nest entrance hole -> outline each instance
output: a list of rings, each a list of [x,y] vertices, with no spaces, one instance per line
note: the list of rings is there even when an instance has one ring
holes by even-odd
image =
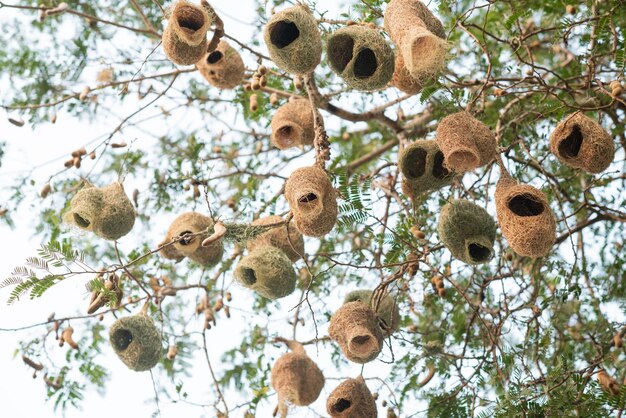
[[[558,149],[561,156],[565,158],[573,158],[577,157],[581,147],[583,140],[583,136],[579,125],[575,124],[572,129],[570,134],[559,144]]]
[[[243,271],[243,277],[242,277],[244,281],[247,285],[251,286],[255,284],[257,280],[256,275],[254,269],[250,268],[244,268]]]
[[[126,329],[120,329],[115,331],[112,337],[115,348],[119,351],[123,351],[128,348],[128,346],[132,343],[133,339],[132,333]]]
[[[438,179],[442,179],[446,177],[450,174],[450,171],[444,167],[444,156],[441,151],[437,151],[434,157],[433,171],[432,172],[433,176]]]
[[[74,213],[73,218],[74,216],[74,220],[77,225],[82,228],[88,228],[90,225],[90,221],[86,219],[79,214],[78,213]]]
[[[177,21],[180,27],[187,29],[191,31],[195,31],[199,30],[203,26],[205,22],[205,18],[202,12],[192,7],[184,7],[178,12]]]
[[[415,179],[421,177],[425,173],[427,152],[421,148],[414,148],[409,151],[407,157],[408,163],[406,172],[406,176],[411,179]]]
[[[333,63],[339,72],[343,72],[346,67],[353,57],[354,40],[350,36],[344,35],[339,35],[332,39],[328,47],[329,60]]]
[[[485,261],[489,259],[491,255],[491,249],[477,243],[471,243],[468,247],[469,254],[472,259],[479,262]]]
[[[333,408],[334,412],[340,413],[350,408],[351,406],[351,401],[343,398],[340,398],[334,403]]]
[[[223,57],[223,53],[220,51],[212,51],[207,57],[207,63],[210,64],[215,64],[220,61]]]
[[[192,231],[184,231],[178,236],[181,237],[181,238],[179,242],[182,246],[188,245],[192,242],[194,238],[192,235],[193,234]]]
[[[270,40],[272,44],[281,49],[286,47],[299,38],[300,32],[296,24],[293,22],[283,20],[275,23],[270,30]]]
[[[316,201],[318,198],[316,194],[314,193],[307,193],[299,198],[298,201],[301,203],[310,203]]]
[[[522,194],[515,196],[509,201],[508,206],[510,210],[518,216],[527,217],[540,215],[544,210],[544,206],[541,202],[537,201],[533,195],[527,194]]]
[[[358,78],[364,79],[373,76],[376,71],[378,67],[378,62],[375,54],[372,50],[368,48],[363,48],[357,55],[354,66],[354,75]]]

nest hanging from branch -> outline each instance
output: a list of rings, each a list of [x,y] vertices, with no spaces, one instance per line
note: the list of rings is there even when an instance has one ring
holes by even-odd
[[[164,240],[159,245],[160,247],[180,237],[185,237],[168,246],[161,249],[160,253],[163,257],[180,261],[186,257],[204,266],[210,267],[215,265],[221,261],[223,254],[223,240],[218,240],[205,247],[201,245],[202,241],[209,236],[208,229],[213,227],[214,223],[211,218],[196,212],[187,212],[178,216],[172,223]]]
[[[272,134],[271,137],[272,142],[278,149],[284,149],[313,144],[315,136],[313,110],[309,101],[304,99],[296,99],[285,104],[278,109],[272,118],[271,123]]]
[[[494,159],[496,152],[496,141],[495,136],[487,126],[465,111],[455,113],[444,118],[439,122],[436,133],[436,141],[444,155],[446,168],[459,173],[469,171],[487,164]]]
[[[394,71],[390,84],[394,87],[406,94],[411,95],[419,93],[422,89],[424,84],[424,80],[419,80],[412,76],[406,67],[402,54],[396,52]]]
[[[167,57],[176,64],[181,65],[191,65],[197,63],[206,55],[208,44],[206,37],[209,28],[212,22],[212,18],[204,8],[184,0],[178,0],[171,10],[171,14],[162,36],[162,42],[164,51]]]
[[[384,324],[381,329],[386,336],[398,330],[400,317],[398,306],[393,296],[387,293],[381,300],[375,313],[379,321],[382,320]],[[371,290],[360,289],[362,290],[355,290],[348,293],[344,300],[344,304],[357,301],[362,302],[374,309],[373,304],[374,306],[375,301],[371,300],[374,292]]]
[[[295,289],[296,282],[297,278],[291,261],[284,252],[276,248],[269,246],[265,246],[257,249],[241,259],[234,271],[234,278],[243,286],[252,289],[260,295],[268,299],[273,300],[290,295]]]
[[[273,15],[269,20],[264,30],[264,38],[271,58],[280,69],[292,74],[306,74],[312,72],[321,61],[322,43],[316,20],[305,5],[298,4]]]
[[[338,343],[347,359],[360,364],[366,363],[375,359],[382,349],[384,337],[383,333],[378,323],[375,313],[367,304],[360,301],[344,303],[333,315],[330,322],[329,331],[330,338]]]
[[[533,257],[542,257],[549,253],[556,240],[556,222],[546,196],[539,190],[529,185],[519,184],[510,177],[502,177],[498,182],[495,193],[496,207],[498,223],[504,236],[513,250],[519,255]]]
[[[485,209],[467,200],[455,200],[446,204],[441,210],[438,225],[438,232],[442,242],[455,258],[469,264],[479,264],[488,262],[492,257],[494,253],[493,247],[496,235],[496,223]]]
[[[239,53],[226,41],[220,40],[216,50],[205,55],[196,65],[201,75],[212,85],[221,89],[233,89],[241,84],[244,78],[245,67],[242,59]]]
[[[339,29],[329,36],[327,44],[328,58],[331,67],[346,83],[350,87],[358,90],[371,91],[385,87],[391,79],[394,72],[394,63],[395,59],[393,51],[385,39],[378,30],[362,26],[354,25]]]
[[[318,237],[324,236],[332,230],[336,222],[338,213],[336,198],[336,193],[325,171],[317,166],[298,168],[289,177],[285,185],[285,196],[293,214],[296,228],[305,236]]]
[[[359,378],[345,380],[333,390],[327,400],[327,411],[331,418],[377,418],[377,409],[375,401],[362,376],[357,377]]]
[[[403,193],[412,199],[416,199],[420,195],[428,191],[436,190],[450,184],[454,176],[444,165],[444,155],[440,150],[435,140],[419,140],[410,144],[403,149],[399,156],[398,165],[399,169],[403,176],[402,183],[402,187]]]
[[[122,184],[117,181],[103,188],[98,188],[88,183],[73,197],[70,203],[70,209],[64,216],[65,221],[81,229],[89,231],[107,240],[116,240],[126,235],[131,231],[135,221],[135,211],[130,200],[125,193]]]
[[[150,369],[158,363],[161,357],[163,348],[161,336],[152,319],[144,314],[140,314],[133,316],[123,317],[114,322],[109,331],[109,337],[110,343],[117,355],[129,369],[137,371],[145,371]]]
[[[578,168],[590,173],[600,173],[606,170],[613,160],[615,155],[615,146],[612,138],[602,127],[599,123],[579,112],[568,116],[557,125],[551,136],[550,148],[552,152],[562,162],[574,168]]]
[[[300,232],[296,230],[294,226],[290,223],[281,225],[267,231],[247,243],[247,249],[251,252],[259,248],[270,246],[275,247],[283,251],[292,262],[299,260],[305,253],[303,236]],[[282,222],[284,220],[279,216],[269,216],[255,220],[252,224],[253,226],[262,225],[269,225]]]

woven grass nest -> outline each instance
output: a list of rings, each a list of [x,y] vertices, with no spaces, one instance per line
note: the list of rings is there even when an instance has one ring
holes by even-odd
[[[283,251],[288,258],[293,262],[300,260],[305,253],[303,236],[291,223],[278,226],[260,235],[254,239],[247,242],[247,249],[252,252],[259,248],[270,246],[275,247]],[[279,216],[269,216],[252,221],[253,226],[262,225],[269,225],[278,223],[284,220]]]
[[[451,253],[453,257],[471,265],[486,263],[493,257],[494,251],[493,247],[496,236],[496,223],[485,209],[467,200],[454,200],[449,202],[441,209],[438,226],[438,232],[441,240]]]
[[[178,0],[171,10],[170,17],[162,36],[162,42],[165,54],[173,63],[181,65],[191,65],[197,63],[206,55],[208,44],[206,37],[209,28],[212,22],[212,18],[204,8],[184,0]]]
[[[271,58],[280,69],[292,74],[306,74],[312,72],[321,61],[322,43],[316,20],[305,5],[298,4],[273,15],[269,20],[264,30],[264,38]]]
[[[578,168],[590,173],[600,173],[606,170],[613,160],[615,155],[615,145],[609,133],[605,131],[599,123],[579,112],[568,116],[557,125],[551,136],[550,148],[552,152],[562,162],[574,168]]]
[[[436,133],[436,142],[444,155],[446,167],[452,171],[460,173],[469,171],[487,164],[494,159],[496,152],[496,141],[495,136],[486,125],[479,121],[467,112],[461,111],[445,117],[439,122]]]
[[[279,402],[287,402],[294,405],[301,406],[306,406],[311,404],[317,400],[324,385],[325,380],[323,374],[319,368],[307,355],[302,345],[291,341],[290,345],[292,351],[281,356],[274,364],[271,371],[271,384],[278,394]]]
[[[392,295],[387,294],[383,297],[378,306],[378,309],[375,313],[379,321],[382,320],[384,324],[381,329],[386,336],[398,330],[400,317],[397,303]],[[374,301],[372,301],[373,291],[362,289],[360,290],[355,290],[348,293],[344,300],[344,304],[357,301],[362,302],[371,307],[373,306]]]
[[[300,147],[306,145],[312,145],[315,137],[313,110],[309,101],[304,99],[297,99],[288,102],[279,108],[273,116],[271,122],[272,133],[271,138],[272,143],[279,149],[287,149],[293,147]]]
[[[375,401],[362,376],[355,379],[352,378],[345,380],[334,389],[327,400],[327,411],[331,418],[377,418],[377,409]]]
[[[338,343],[347,359],[356,363],[364,364],[375,359],[382,349],[384,337],[383,332],[379,325],[376,315],[372,309],[365,303],[360,301],[344,303],[333,315],[330,322],[329,331],[330,338]]]
[[[428,9],[423,3],[417,0],[391,0],[387,6],[384,16],[384,28],[397,46],[397,54],[402,55],[404,66],[409,74],[416,82],[421,83],[439,73],[444,66],[449,47],[445,39],[446,35],[442,24]]]
[[[88,183],[71,199],[69,211],[63,216],[66,222],[83,230],[90,231],[102,238],[109,240],[116,240],[126,235],[131,231],[135,221],[135,211],[129,199],[125,193],[122,184],[117,181],[103,188],[98,188]]]
[[[161,357],[163,348],[161,336],[152,319],[143,313],[138,315],[125,317],[119,319],[110,327],[109,336],[110,343],[117,355],[129,369],[137,371],[145,371],[150,369],[158,363]]]
[[[556,222],[546,197],[541,191],[529,185],[519,184],[509,177],[502,177],[498,182],[495,193],[496,207],[498,223],[504,236],[513,250],[519,255],[533,257],[542,257],[549,253],[556,240]]]
[[[242,59],[239,53],[226,41],[221,39],[216,49],[212,53],[207,53],[196,65],[201,75],[212,85],[221,89],[233,89],[241,84],[244,77],[245,67]]]
[[[393,76],[395,61],[393,50],[379,31],[375,29],[363,26],[353,25],[354,26],[343,27],[330,35],[327,42],[328,61],[333,71],[340,75],[349,87],[364,91],[371,91],[384,88]]]
[[[210,235],[206,232],[196,236],[185,238],[160,250],[160,254],[164,257],[169,259],[173,259],[178,262],[187,257],[201,265],[209,267],[214,266],[220,262],[222,258],[224,249],[222,240],[216,241],[206,247],[201,246],[202,241]],[[213,227],[214,223],[211,218],[196,212],[187,212],[178,216],[172,223],[164,240],[158,246],[162,246],[170,242],[176,238],[205,231],[209,228]]]
[[[293,214],[296,228],[305,236],[316,237],[324,236],[332,230],[337,220],[338,212],[336,197],[336,193],[325,171],[318,167],[313,166],[296,169],[286,181],[284,193]]]
[[[435,140],[417,140],[404,148],[399,156],[398,165],[399,169],[403,176],[402,183],[402,189],[403,193],[412,199],[416,199],[420,195],[428,191],[437,190],[445,186],[450,184],[454,176],[444,165],[444,155],[440,150]]]
[[[241,259],[234,271],[234,276],[238,283],[245,287],[252,289],[260,295],[268,299],[273,300],[290,295],[295,289],[297,278],[291,261],[284,252],[277,248],[269,246],[265,246],[256,249],[246,256]]]

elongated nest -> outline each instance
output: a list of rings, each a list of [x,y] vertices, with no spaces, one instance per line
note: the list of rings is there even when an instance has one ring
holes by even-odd
[[[165,54],[170,60],[176,64],[183,65],[191,65],[200,61],[207,52],[208,44],[206,37],[209,28],[212,22],[212,19],[204,8],[183,0],[178,0],[171,10],[171,16],[165,29],[162,36],[162,42]]]
[[[221,39],[216,49],[212,53],[207,53],[196,65],[201,75],[212,85],[221,89],[233,89],[241,84],[244,77],[245,67],[242,59],[239,53],[226,41]]]
[[[306,74],[312,72],[321,61],[322,43],[316,20],[305,5],[298,4],[273,15],[269,20],[264,30],[264,38],[271,58],[280,69],[292,74]]]
[[[377,409],[375,401],[363,378],[360,376],[355,379],[350,378],[344,381],[332,391],[327,400],[327,411],[331,418],[377,418]]]
[[[259,248],[270,246],[275,247],[283,251],[292,262],[299,260],[305,253],[303,236],[291,223],[278,226],[260,235],[253,240],[247,242],[247,248],[251,252]],[[279,216],[268,216],[254,221],[251,225],[269,225],[278,223],[284,220]]]
[[[493,256],[494,252],[493,246],[496,236],[496,223],[485,209],[467,200],[454,200],[445,204],[440,213],[438,227],[438,232],[442,242],[454,257],[468,264],[479,264],[488,262]]]
[[[271,371],[271,384],[278,394],[280,400],[299,406],[304,406],[309,405],[316,401],[324,385],[325,379],[320,369],[308,356],[300,344],[293,351],[285,354],[278,359],[274,364]]]
[[[378,318],[379,322],[382,320],[384,324],[380,328],[386,336],[398,330],[400,317],[397,303],[393,295],[387,294],[379,301],[378,308],[375,313]],[[356,301],[363,302],[373,310],[375,301],[372,300],[373,295],[373,291],[364,289],[352,291],[345,297],[343,304]]]
[[[273,247],[266,246],[257,249],[241,259],[234,271],[235,280],[243,286],[253,290],[263,297],[273,300],[290,295],[295,290],[296,280],[296,275],[291,261],[283,251]]]
[[[550,147],[552,152],[562,162],[574,168],[578,168],[590,173],[600,173],[606,170],[613,160],[615,155],[615,146],[612,138],[608,132],[604,130],[600,124],[580,112],[579,112],[568,116],[559,123],[551,135]]]
[[[331,319],[329,329],[330,338],[338,343],[347,359],[356,363],[364,364],[375,359],[382,349],[384,337],[383,333],[379,325],[375,314],[366,303],[359,301],[344,303],[334,314]]]
[[[272,142],[278,149],[285,149],[313,144],[315,136],[313,110],[309,101],[304,99],[297,99],[288,102],[279,108],[272,118],[271,123],[272,134],[271,137]]]
[[[444,118],[438,124],[436,135],[436,141],[444,155],[446,168],[459,173],[469,171],[487,164],[494,159],[496,151],[496,141],[495,136],[487,126],[465,111],[455,113]]]
[[[109,331],[109,337],[110,343],[117,355],[129,369],[137,371],[145,371],[150,369],[158,363],[161,357],[163,349],[161,335],[149,316],[142,314],[133,316],[123,317],[114,322]]]
[[[556,240],[556,222],[546,197],[541,191],[529,185],[518,184],[515,180],[503,176],[498,182],[495,193],[497,219],[503,235],[507,240],[512,249],[519,255],[533,257],[542,257],[549,253]]]
[[[437,190],[450,184],[455,175],[447,169],[444,164],[444,157],[435,140],[417,140],[404,148],[399,155],[398,164],[399,169],[403,176],[402,183],[402,187],[403,193],[412,199],[416,199],[420,195],[429,191]]]
[[[324,236],[332,230],[337,220],[338,212],[336,197],[336,193],[325,171],[317,166],[298,168],[289,177],[285,185],[285,196],[293,214],[296,228],[305,236],[318,237]]]
[[[172,223],[169,228],[165,238],[158,246],[162,246],[179,237],[186,237],[160,250],[160,253],[163,257],[180,261],[186,257],[204,266],[210,267],[215,265],[220,262],[223,256],[223,241],[219,240],[214,242],[207,247],[201,247],[202,241],[209,236],[208,229],[213,227],[214,223],[211,218],[196,212],[187,212],[178,216]]]

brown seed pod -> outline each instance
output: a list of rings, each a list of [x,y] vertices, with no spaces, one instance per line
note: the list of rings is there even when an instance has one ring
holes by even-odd
[[[614,396],[618,396],[620,392],[621,385],[603,369],[596,375],[599,384],[602,390]]]
[[[289,225],[285,224],[275,227],[261,234],[254,239],[247,242],[245,247],[251,252],[260,247],[269,246],[275,247],[281,250],[288,256],[290,260],[294,262],[302,258],[305,253],[304,246],[304,242],[302,234],[290,223]],[[253,221],[252,225],[257,226],[275,224],[285,220],[279,216],[267,216]]]
[[[278,95],[276,93],[272,93],[269,98],[270,105],[275,106],[278,102]]]
[[[184,0],[178,0],[171,10],[171,14],[167,26],[163,32],[162,39],[163,48],[166,55],[173,63],[181,65],[191,65],[196,63],[201,60],[206,53],[208,47],[208,43],[206,37],[207,32],[212,22],[212,19],[204,8]]]
[[[175,345],[171,345],[168,350],[167,354],[167,358],[170,360],[174,360],[178,352],[178,347]]]
[[[376,403],[363,378],[360,376],[355,379],[347,379],[334,389],[328,398],[326,403],[327,411],[331,418],[377,418],[377,412]]]
[[[279,108],[272,117],[271,126],[272,132],[271,139],[273,145],[280,149],[286,149],[306,145],[313,145],[315,136],[313,110],[309,101],[305,99],[297,99],[299,100],[290,101]]]
[[[77,343],[74,340],[72,336],[74,331],[74,330],[71,326],[64,329],[61,335],[62,340],[65,342],[72,348],[74,349],[78,349],[79,347]]]
[[[44,185],[44,186],[40,192],[40,196],[41,198],[45,198],[48,196],[52,189],[50,184],[48,183]]]
[[[436,136],[436,141],[444,156],[444,164],[450,170],[459,173],[469,171],[487,164],[494,159],[496,152],[496,141],[495,136],[486,125],[479,121],[467,112],[461,111],[443,118],[438,124]]]
[[[381,329],[377,322],[375,313],[371,310],[367,304],[360,301],[344,303],[333,315],[330,322],[329,331],[330,338],[338,343],[347,359],[357,363],[366,363],[375,359],[382,349],[384,337]]]
[[[40,363],[38,363],[28,357],[24,355],[22,357],[23,362],[35,370],[38,371],[42,370],[44,368],[42,364]]]
[[[79,100],[81,101],[85,101],[87,98],[91,90],[90,87],[86,86],[81,92],[79,96]]]
[[[258,111],[258,98],[257,94],[252,94],[249,99],[249,108],[251,112],[255,112]]]
[[[212,52],[205,55],[196,65],[201,75],[212,85],[221,89],[232,89],[240,85],[244,78],[245,67],[242,59],[240,55],[229,43],[221,39],[216,49]]]

